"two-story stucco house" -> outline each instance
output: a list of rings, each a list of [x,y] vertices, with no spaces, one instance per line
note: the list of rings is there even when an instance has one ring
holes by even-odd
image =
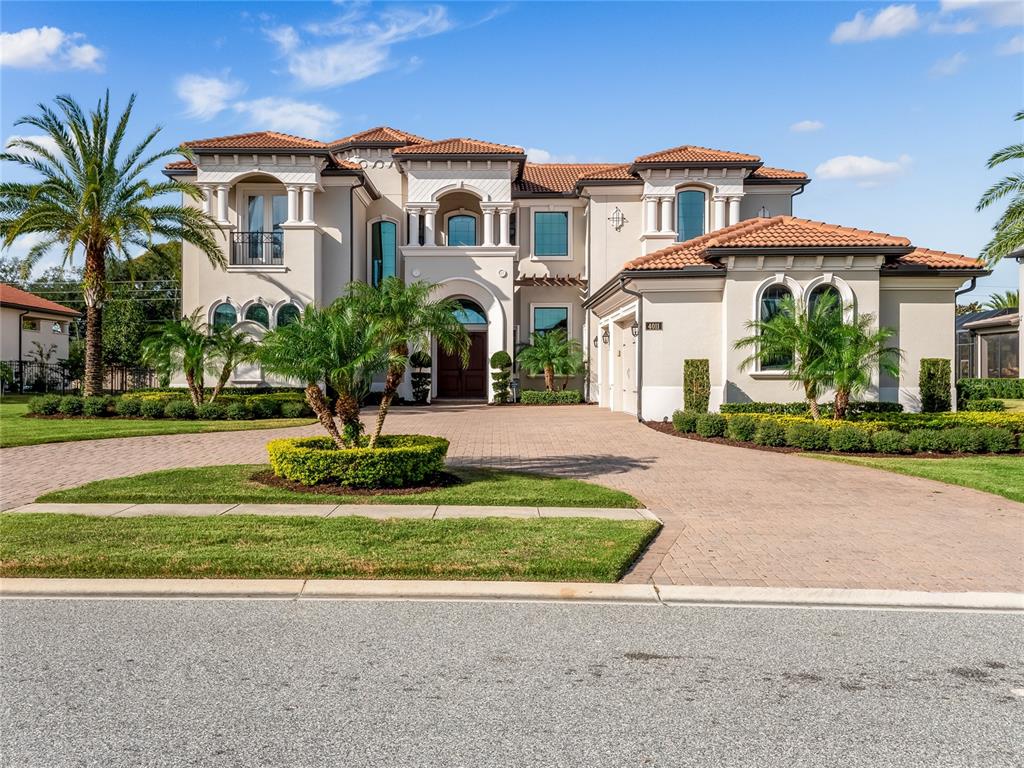
[[[986,273],[978,260],[915,247],[904,238],[793,218],[793,200],[811,180],[804,173],[768,167],[755,155],[685,145],[614,164],[541,164],[529,162],[520,147],[462,138],[434,141],[382,126],[329,143],[264,131],[188,142],[196,160],[171,163],[165,172],[196,182],[204,192],[204,208],[220,222],[229,267],[218,271],[194,248],[184,245],[183,308],[202,307],[210,323],[242,324],[254,333],[290,321],[308,303],[326,304],[344,293],[350,281],[377,281],[388,275],[437,283],[440,294],[460,299],[473,346],[468,367],[433,350],[433,397],[484,398],[490,396],[487,358],[497,350],[513,352],[536,331],[562,327],[583,343],[590,366],[584,390],[591,401],[647,419],[661,419],[682,405],[682,365],[686,357],[710,360],[713,406],[732,400],[793,400],[798,395],[779,370],[742,370],[732,342],[747,334],[746,322],[770,314],[786,294],[812,301],[824,291],[835,291],[852,312],[870,312],[898,331],[897,344],[906,352],[900,380],[879,380],[873,396],[917,406],[919,359],[954,355],[954,291],[968,278]],[[260,370],[237,370],[235,384],[262,382]]]

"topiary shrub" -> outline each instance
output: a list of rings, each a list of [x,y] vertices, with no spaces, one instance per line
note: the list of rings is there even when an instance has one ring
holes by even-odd
[[[385,435],[379,439],[376,448],[337,449],[329,438],[322,437],[273,440],[267,446],[271,467],[276,475],[309,486],[328,483],[358,488],[409,487],[427,482],[444,470],[444,461],[449,445],[448,440],[439,437],[420,435]]]
[[[925,358],[920,361],[919,386],[922,412],[931,413],[949,411],[951,407],[951,360],[943,358]]]
[[[78,416],[82,414],[84,405],[82,397],[74,395],[69,395],[61,397],[58,409],[61,414],[68,416]]]
[[[281,403],[271,397],[252,397],[247,400],[247,404],[251,413],[252,419],[266,419],[273,418],[278,415]]]
[[[757,445],[769,447],[780,447],[786,445],[786,430],[784,425],[776,419],[760,419],[753,437],[753,442]]]
[[[430,395],[431,385],[431,371],[432,361],[430,355],[423,351],[417,351],[410,356],[410,366],[413,370],[410,376],[414,403],[426,404]]]
[[[969,412],[1001,412],[1006,410],[1005,404],[1002,400],[993,398],[984,398],[980,399],[969,400],[963,405],[963,410]]]
[[[906,434],[906,439],[909,450],[915,453],[928,452],[933,452],[939,450],[939,430],[921,429],[913,429]]]
[[[985,451],[991,453],[1006,453],[1013,452],[1017,449],[1016,442],[1013,433],[1008,430],[996,427],[982,427],[977,430],[981,438]]]
[[[685,359],[683,367],[683,373],[684,409],[701,413],[706,413],[709,407],[710,397],[710,376],[708,359]]]
[[[116,400],[115,406],[115,410],[118,415],[124,417],[138,417],[141,413],[141,405],[142,401],[136,397],[132,397],[124,396]]]
[[[247,420],[251,418],[251,414],[248,406],[243,402],[234,402],[227,406],[225,413],[228,420]]]
[[[717,413],[702,413],[698,415],[696,425],[696,433],[702,437],[708,438],[713,437],[721,437],[725,435],[727,423],[725,417]]]
[[[61,401],[60,395],[50,394],[30,398],[28,402],[28,412],[37,415],[54,415],[59,412]]]
[[[580,390],[558,390],[554,391],[536,390],[525,390],[521,392],[520,399],[521,403],[525,405],[551,405],[580,404],[582,401],[582,396]]]
[[[202,420],[222,420],[226,418],[226,407],[216,402],[214,403],[201,403],[195,410],[195,417]]]
[[[491,376],[495,402],[502,404],[509,402],[512,360],[509,354],[503,350],[499,350],[490,357]]]
[[[301,402],[285,402],[281,404],[281,416],[285,418],[299,418],[313,415],[307,403]]]
[[[165,407],[164,412],[167,418],[179,420],[190,420],[196,418],[196,408],[190,401],[182,399],[175,399],[167,403]]]
[[[142,399],[139,408],[139,413],[143,418],[154,419],[163,418],[165,414],[166,402],[161,399]]]
[[[792,422],[786,428],[786,441],[789,446],[810,451],[829,450],[829,429],[813,422]]]
[[[978,428],[966,426],[957,426],[937,432],[936,446],[939,451],[954,453],[979,453],[985,450],[983,436]]]
[[[82,408],[83,415],[90,417],[104,417],[110,414],[112,408],[115,401],[114,398],[107,396],[91,396],[83,399]]]
[[[696,432],[696,423],[699,414],[693,411],[677,410],[673,414],[672,419],[673,427],[678,433],[688,434]]]
[[[837,425],[828,434],[828,444],[831,450],[841,452],[867,452],[871,450],[871,437],[869,432],[863,428],[852,424]]]
[[[895,430],[882,430],[871,435],[871,445],[876,452],[895,454],[904,453],[910,450],[907,437],[905,434]]]
[[[727,418],[727,436],[731,439],[744,442],[748,442],[752,440],[757,429],[758,424],[757,419],[750,415],[744,414],[738,414]]]

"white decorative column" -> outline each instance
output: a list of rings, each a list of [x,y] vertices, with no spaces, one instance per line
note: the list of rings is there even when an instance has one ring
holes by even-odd
[[[409,219],[409,231],[408,246],[419,246],[419,222],[420,208],[416,207],[407,208]]]
[[[506,246],[510,246],[510,219],[511,209],[506,208],[499,209],[500,240],[499,245]]]
[[[645,232],[652,233],[657,231],[657,211],[658,199],[652,196],[650,196],[645,199]]]
[[[428,246],[432,246],[436,245],[435,232],[435,217],[438,206],[435,204],[433,207],[423,207],[424,217],[424,224],[423,228],[424,236],[424,245]]]
[[[672,198],[667,196],[660,199],[660,226],[659,231],[663,233],[669,233],[673,231],[672,222]]]
[[[285,223],[290,224],[298,223],[299,217],[299,206],[298,187],[294,185],[289,185],[286,187],[287,193],[287,219]]]
[[[314,224],[314,186],[302,186],[302,223],[307,224]]]
[[[726,206],[726,198],[721,196],[715,196],[713,199],[714,208],[713,217],[713,230],[718,230],[725,226]]]
[[[202,209],[204,214],[213,216],[213,190],[211,185],[205,184],[200,187],[202,194]]]
[[[228,223],[228,195],[229,189],[228,185],[219,185],[217,188],[217,220],[221,223]]]
[[[732,196],[728,198],[729,219],[728,223],[731,225],[738,223],[740,220],[740,197],[736,196]]]
[[[494,208],[485,208],[483,211],[483,245],[489,247],[494,245]]]

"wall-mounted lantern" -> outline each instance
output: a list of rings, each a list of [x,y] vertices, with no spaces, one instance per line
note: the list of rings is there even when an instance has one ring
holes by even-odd
[[[766,206],[762,205],[759,210],[758,215],[761,218],[770,218],[770,213]]]
[[[635,319],[630,328],[633,338],[637,338],[639,334],[639,327],[638,323]]]
[[[595,335],[593,338],[593,345],[595,349],[598,348],[598,336]]]
[[[602,336],[602,340],[603,344],[608,345],[610,341],[610,335],[609,328],[606,326],[603,331]]]

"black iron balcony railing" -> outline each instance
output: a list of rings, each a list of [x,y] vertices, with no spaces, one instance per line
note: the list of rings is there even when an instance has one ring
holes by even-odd
[[[240,266],[260,266],[283,265],[283,231],[260,231],[238,232],[234,233],[233,238],[230,264]]]

